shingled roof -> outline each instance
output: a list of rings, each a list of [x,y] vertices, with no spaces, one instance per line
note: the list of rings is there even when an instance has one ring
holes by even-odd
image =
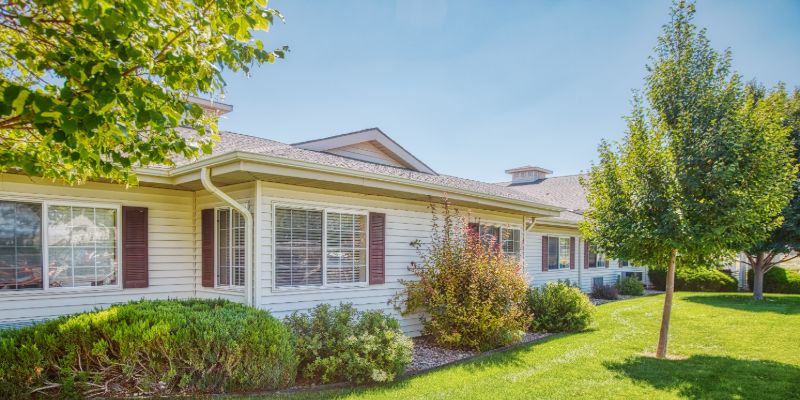
[[[580,214],[589,207],[586,198],[586,192],[584,188],[580,183],[581,177],[585,177],[585,174],[574,175],[550,177],[542,179],[529,183],[513,184],[509,182],[500,183],[497,185],[503,186],[534,197],[539,198]]]
[[[436,175],[390,166],[353,159],[323,152],[302,149],[292,145],[268,139],[226,131],[219,132],[221,140],[214,147],[213,156],[234,152],[244,152],[271,156],[335,167],[346,168],[351,170],[384,175],[391,177],[398,177],[460,190],[551,206],[560,206],[551,201],[533,194],[508,188],[501,185],[445,175]],[[198,160],[175,160],[178,166],[190,164]]]

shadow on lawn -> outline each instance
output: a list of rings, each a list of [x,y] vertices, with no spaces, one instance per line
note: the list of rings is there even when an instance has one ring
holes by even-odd
[[[767,294],[764,301],[759,301],[753,300],[751,296],[735,295],[721,295],[686,296],[683,300],[691,302],[710,306],[727,308],[750,312],[769,312],[788,315],[795,314],[800,314],[800,296],[771,296]]]
[[[706,355],[696,355],[684,360],[664,360],[643,356],[632,358],[620,363],[607,363],[606,368],[639,383],[647,384],[659,390],[676,391],[682,396],[692,399],[787,399],[800,397],[800,370],[797,366],[764,360],[746,360]]]

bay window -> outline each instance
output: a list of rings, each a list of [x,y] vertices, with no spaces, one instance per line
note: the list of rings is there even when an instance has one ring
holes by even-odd
[[[275,210],[275,287],[321,287],[327,285],[358,284],[367,282],[367,214],[332,210],[283,206],[277,206]]]

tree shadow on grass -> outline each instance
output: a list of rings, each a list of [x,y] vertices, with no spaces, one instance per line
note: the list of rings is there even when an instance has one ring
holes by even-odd
[[[665,360],[642,356],[632,358],[619,363],[606,363],[606,368],[641,384],[649,385],[660,390],[678,392],[681,396],[691,399],[781,399],[800,398],[800,370],[798,366],[763,360],[747,360],[706,355],[698,355],[682,360]]]
[[[795,314],[800,314],[800,296],[772,296],[766,295],[765,300],[761,301],[753,300],[751,296],[735,295],[710,295],[688,296],[682,300],[715,307],[721,307],[750,312],[769,312],[788,315]]]

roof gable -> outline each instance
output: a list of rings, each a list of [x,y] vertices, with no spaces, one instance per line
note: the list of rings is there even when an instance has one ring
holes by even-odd
[[[401,146],[378,128],[372,128],[364,130],[315,140],[292,144],[292,146],[303,149],[328,153],[358,160],[395,167],[403,168],[434,175],[438,175],[432,169]]]

